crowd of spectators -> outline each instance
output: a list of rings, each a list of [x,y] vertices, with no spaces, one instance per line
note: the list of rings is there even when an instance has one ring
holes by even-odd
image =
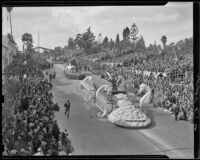
[[[113,66],[109,65],[102,65],[101,62],[95,62],[87,60],[79,61],[77,67],[77,72],[86,71],[92,72],[92,73],[100,76],[103,78],[107,78],[106,72],[108,72],[112,75],[117,78],[118,76],[123,75],[126,82],[126,91],[137,93],[140,83],[145,83],[150,86],[153,92],[153,99],[152,103],[153,103],[155,107],[160,107],[172,113],[174,113],[175,108],[179,107],[178,119],[183,120],[193,121],[193,74],[192,57],[187,55],[184,59],[177,61],[168,57],[167,59],[159,58],[157,59],[155,58],[142,61],[139,63],[132,64],[130,67],[126,67],[118,65]],[[160,72],[164,72],[168,73],[166,77],[161,74],[156,79],[153,74],[146,76],[142,74],[136,74],[135,71],[137,70],[143,71]]]
[[[54,60],[53,61],[56,63],[67,62],[69,58],[65,57],[56,57],[52,59]]]
[[[19,55],[13,62],[10,66],[7,67],[4,73],[5,78],[5,82],[3,88],[4,102],[2,108],[2,142],[4,146],[4,150],[3,155],[17,155],[21,156],[46,155],[44,156],[53,155],[68,155],[73,151],[73,147],[71,146],[71,142],[68,138],[67,131],[61,131],[59,128],[56,120],[54,120],[54,109],[56,104],[53,103],[53,95],[51,92],[52,84],[45,79],[42,70],[47,69],[51,66],[46,61],[42,64],[38,64],[37,62],[33,61],[31,57]]]

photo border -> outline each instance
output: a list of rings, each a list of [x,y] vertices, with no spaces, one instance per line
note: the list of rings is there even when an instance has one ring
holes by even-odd
[[[85,1],[81,0],[77,1],[73,0],[72,1],[50,0],[44,1],[46,0],[34,1],[33,0],[27,1],[7,0],[3,0],[2,5],[2,7],[37,7],[42,6],[40,7],[61,6],[115,6],[137,6],[142,5],[146,6],[153,5],[164,5],[168,2],[166,1],[162,1],[158,2],[154,1],[120,1],[96,1]],[[199,2],[187,1],[189,2],[193,2],[193,42],[194,49],[193,47],[194,69],[194,92],[195,94],[197,84],[198,76],[200,69],[199,60],[200,62],[200,49],[199,51],[200,43],[199,39],[200,35],[200,28],[199,24],[200,18],[200,4]],[[42,156],[32,157],[24,157],[18,156],[14,157],[2,156],[3,159],[28,159],[53,159],[51,158],[62,159],[66,158],[71,159],[84,159],[92,158],[108,159],[106,158],[113,159],[120,159],[124,158],[129,159],[144,159],[148,158],[153,159],[168,159],[168,157],[164,155],[147,155],[149,156],[143,155],[122,155],[108,156],[110,155],[100,156],[101,155],[89,156],[85,155],[83,156],[66,156],[46,157]],[[200,113],[199,109],[200,103],[200,97],[197,97],[197,101],[194,105],[194,158],[199,158],[200,154],[200,146],[199,142],[200,142],[199,132],[200,128],[199,129],[200,119]],[[2,152],[3,150],[3,144],[2,146]],[[1,94],[2,95],[2,99],[3,99],[3,95]],[[177,1],[180,2],[182,1]],[[2,126],[1,129],[2,131]]]

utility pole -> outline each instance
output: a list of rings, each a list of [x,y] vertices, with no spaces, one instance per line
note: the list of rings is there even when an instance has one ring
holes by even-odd
[[[40,35],[38,31],[38,33],[38,54],[39,52],[39,41]]]
[[[9,12],[10,22],[11,32],[11,36],[13,36],[12,31],[12,21],[11,16],[11,12]]]

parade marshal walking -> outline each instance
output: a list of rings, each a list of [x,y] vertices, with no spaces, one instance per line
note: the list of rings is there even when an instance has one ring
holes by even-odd
[[[69,113],[70,115],[69,111],[70,113],[70,108],[71,104],[70,104],[69,100],[64,104],[65,110],[65,116],[67,113],[67,117],[69,120]]]

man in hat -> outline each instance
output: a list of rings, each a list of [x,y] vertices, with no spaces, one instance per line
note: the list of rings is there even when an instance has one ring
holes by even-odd
[[[65,116],[66,114],[67,112],[67,118],[69,118],[69,114],[71,105],[69,100],[66,101],[68,102],[64,104],[65,110]]]

